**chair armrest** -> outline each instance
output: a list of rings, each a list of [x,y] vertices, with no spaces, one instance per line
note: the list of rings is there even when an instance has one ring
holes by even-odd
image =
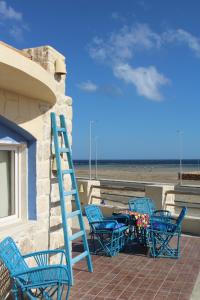
[[[63,264],[63,259],[64,257],[67,263],[66,256],[66,255],[64,250],[60,249],[61,250],[48,250],[40,251],[29,253],[23,256],[24,259],[33,258],[34,258],[38,265],[39,266],[44,266],[49,264],[49,259],[51,255],[61,254],[60,260],[60,264]]]
[[[150,227],[148,228],[152,231],[170,233],[176,233],[180,231],[181,228],[182,227],[176,224],[170,223],[172,222],[167,222],[162,220],[156,221],[157,220],[153,221],[152,220]]]

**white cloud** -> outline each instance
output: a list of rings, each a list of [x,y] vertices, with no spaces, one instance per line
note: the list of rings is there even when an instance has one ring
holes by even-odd
[[[118,12],[114,12],[111,14],[111,18],[116,20],[120,18],[119,13]]]
[[[15,9],[10,6],[9,7],[5,1],[0,1],[0,15],[2,18],[16,20],[18,21],[22,20],[22,14],[21,12],[17,12]]]
[[[2,29],[3,33],[7,33],[11,36],[17,41],[20,42],[23,40],[23,36],[25,31],[29,30],[29,29],[28,25],[24,22],[23,18],[23,14],[21,12],[17,11],[12,7],[8,5],[6,1],[2,1],[0,0],[0,34]]]
[[[15,26],[12,27],[9,31],[10,35],[16,40],[18,41],[22,41],[23,39],[23,31],[21,27],[15,25]]]
[[[89,53],[92,58],[100,61],[104,61],[104,62],[108,60],[112,62],[115,61],[128,60],[132,58],[137,50],[145,49],[150,49],[155,47],[159,48],[161,44],[161,39],[159,35],[151,30],[148,25],[144,24],[137,24],[129,28],[128,26],[124,26],[118,31],[120,32],[113,33],[105,40],[95,37],[89,47]]]
[[[128,83],[132,83],[136,88],[138,94],[144,96],[149,99],[157,101],[162,99],[162,96],[158,89],[162,85],[167,84],[168,80],[153,67],[152,66],[145,68],[132,68],[128,62],[133,59],[136,52],[142,50],[148,50],[154,48],[159,48],[161,45],[161,37],[150,29],[146,24],[138,24],[129,28],[130,27],[125,26],[118,32],[111,34],[108,39],[104,40],[97,37],[93,39],[93,42],[90,46],[89,50],[90,56],[94,59],[110,65],[112,69],[114,76]]]
[[[175,43],[184,44],[189,47],[188,48],[192,50],[199,59],[200,57],[200,39],[196,37],[189,32],[186,31],[182,29],[178,29],[176,30],[171,30],[163,33],[162,37],[163,41],[163,43]]]
[[[108,37],[104,39],[97,37],[95,37],[89,47],[89,53],[92,58],[111,67],[113,73],[116,77],[134,85],[136,87],[138,94],[144,96],[149,99],[158,101],[163,98],[160,91],[160,87],[170,82],[165,76],[158,72],[155,66],[141,67],[142,66],[135,68],[131,67],[137,52],[148,51],[155,49],[159,49],[171,43],[185,45],[194,52],[197,57],[200,58],[200,39],[189,32],[182,29],[164,31],[161,33],[154,32],[147,24],[139,24],[139,23],[134,26],[123,26],[119,31],[111,33]],[[118,14],[113,12],[113,18],[117,19]]]
[[[122,90],[119,87],[112,84],[105,84],[107,85],[103,85],[99,86],[99,92],[104,95],[110,97],[121,97],[123,94]]]
[[[125,17],[124,17],[119,13],[115,11],[115,13],[114,11],[111,15],[111,18],[116,21],[126,22],[125,21]]]
[[[159,90],[160,86],[165,85],[169,83],[169,81],[164,75],[160,74],[154,66],[151,66],[147,68],[141,67],[133,69],[129,64],[120,64],[114,67],[114,74],[117,78],[122,79],[126,82],[128,83],[132,83],[136,88],[139,95],[144,96],[147,98],[151,100],[159,101],[163,98]]]
[[[88,80],[89,81],[83,82],[78,84],[79,89],[80,89],[87,92],[92,93],[97,91],[98,87],[97,85],[92,82]]]

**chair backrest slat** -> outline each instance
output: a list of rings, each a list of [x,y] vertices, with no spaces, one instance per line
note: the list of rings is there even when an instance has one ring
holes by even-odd
[[[89,205],[85,206],[85,212],[89,223],[95,222],[99,222],[103,221],[103,215],[101,209],[96,205],[90,204],[92,205]]]
[[[18,248],[15,243],[11,237],[7,237],[2,241],[0,243],[0,258],[5,265],[8,269],[11,275],[11,276],[19,272],[23,272],[28,270],[28,267]]]
[[[155,205],[154,201],[152,199],[145,197],[141,198],[134,198],[129,200],[129,209],[132,211],[138,212],[139,213],[152,215],[156,208]]]

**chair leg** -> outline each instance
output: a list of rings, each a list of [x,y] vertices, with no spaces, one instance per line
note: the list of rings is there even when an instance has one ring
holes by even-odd
[[[13,291],[14,300],[18,300],[19,299],[18,296],[18,292],[17,291]]]
[[[19,291],[16,284],[15,283],[14,281],[12,291],[14,298],[14,300],[18,300],[19,298]]]
[[[68,286],[67,294],[66,295],[66,299],[64,300],[68,300],[70,291],[70,286]]]

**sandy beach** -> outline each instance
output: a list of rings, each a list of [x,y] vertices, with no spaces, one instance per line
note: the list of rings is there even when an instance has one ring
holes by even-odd
[[[135,166],[137,167],[129,166],[119,166],[113,165],[113,166],[108,165],[108,166],[98,166],[97,179],[114,179],[132,181],[139,181],[158,182],[175,183],[175,184],[179,182],[178,177],[179,168],[171,166],[170,167],[166,166],[162,167],[163,166],[157,166],[153,167],[149,166]],[[89,177],[89,170],[88,166],[82,166],[76,165],[75,168],[77,177]],[[199,185],[200,183],[199,181],[186,181],[190,184],[195,184]],[[93,165],[92,170],[92,178],[95,178],[95,168]],[[192,169],[186,168],[182,171],[187,171]]]

